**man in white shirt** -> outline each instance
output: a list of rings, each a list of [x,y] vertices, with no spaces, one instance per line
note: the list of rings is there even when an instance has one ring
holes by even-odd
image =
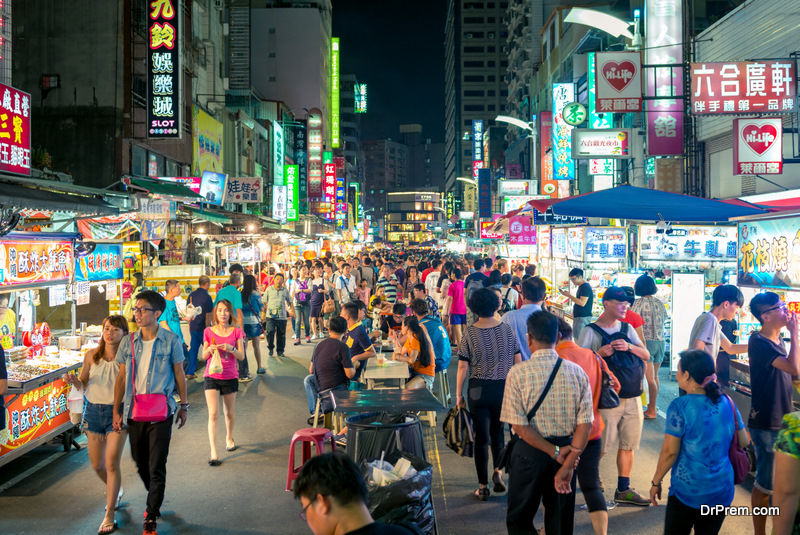
[[[442,264],[441,260],[434,259],[431,264],[431,270],[425,280],[426,291],[427,295],[433,297],[436,301],[438,306],[441,307],[442,303],[441,294],[435,291],[436,290],[438,281],[441,275],[441,270]]]
[[[345,262],[342,266],[342,274],[336,277],[335,285],[340,303],[345,304],[355,299],[356,293],[356,278],[351,273],[351,266]]]
[[[501,321],[511,326],[515,333],[518,339],[522,360],[525,361],[529,359],[531,354],[528,345],[528,336],[527,321],[531,314],[540,310],[546,293],[546,284],[538,277],[532,277],[523,281],[521,286],[523,301],[523,305],[519,309],[510,311],[502,316]]]

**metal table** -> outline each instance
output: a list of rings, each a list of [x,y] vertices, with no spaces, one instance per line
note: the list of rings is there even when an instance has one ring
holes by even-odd
[[[367,382],[367,388],[371,390],[375,388],[375,379],[384,380],[399,380],[399,388],[403,389],[405,385],[405,380],[410,376],[408,364],[401,361],[385,360],[386,366],[378,366],[376,363],[364,372],[364,377]]]
[[[435,426],[435,413],[449,410],[428,390],[424,388],[420,389],[390,389],[351,391],[343,390],[331,392],[334,411],[334,427],[338,433],[343,428],[342,421],[345,413],[386,412],[426,412],[433,417],[429,418],[431,426]]]

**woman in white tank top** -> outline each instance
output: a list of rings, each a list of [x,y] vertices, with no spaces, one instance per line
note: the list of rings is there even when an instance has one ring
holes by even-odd
[[[85,403],[83,422],[83,428],[87,435],[89,456],[93,468],[107,486],[107,506],[104,518],[98,533],[102,534],[114,532],[117,527],[114,516],[114,511],[119,505],[123,492],[121,485],[120,460],[127,434],[126,429],[116,433],[112,428],[114,388],[120,366],[115,360],[118,347],[124,336],[128,335],[128,323],[125,317],[120,315],[113,315],[103,320],[103,333],[99,346],[86,352],[80,375],[67,374],[64,379],[74,387],[84,391]]]

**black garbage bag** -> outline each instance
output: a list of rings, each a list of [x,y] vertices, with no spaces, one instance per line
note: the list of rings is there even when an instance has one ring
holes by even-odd
[[[348,431],[347,442],[347,454],[359,465],[362,460],[380,458],[382,451],[387,455],[399,450],[409,452],[424,459],[426,455],[425,451],[422,427],[418,416],[408,413],[367,413],[347,417],[346,422]]]
[[[383,459],[393,465],[402,457],[408,460],[417,473],[409,478],[399,480],[383,487],[378,487],[368,484],[369,494],[369,510],[375,521],[391,524],[398,524],[415,525],[423,534],[433,534],[435,520],[431,496],[432,480],[432,465],[420,458],[407,452],[395,451]],[[369,473],[368,462],[366,458],[361,464],[362,472],[366,478]]]

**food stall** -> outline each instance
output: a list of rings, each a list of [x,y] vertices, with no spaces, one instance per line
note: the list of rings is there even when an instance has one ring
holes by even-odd
[[[0,323],[7,362],[9,388],[5,396],[7,428],[0,431],[0,466],[58,435],[62,435],[65,451],[75,444],[67,401],[69,387],[61,378],[64,373],[79,369],[84,359],[79,337],[74,336],[75,321],[74,308],[66,302],[75,299],[72,290],[75,266],[73,246],[79,235],[58,233],[11,233],[0,240],[0,296],[8,301],[8,309]]]

